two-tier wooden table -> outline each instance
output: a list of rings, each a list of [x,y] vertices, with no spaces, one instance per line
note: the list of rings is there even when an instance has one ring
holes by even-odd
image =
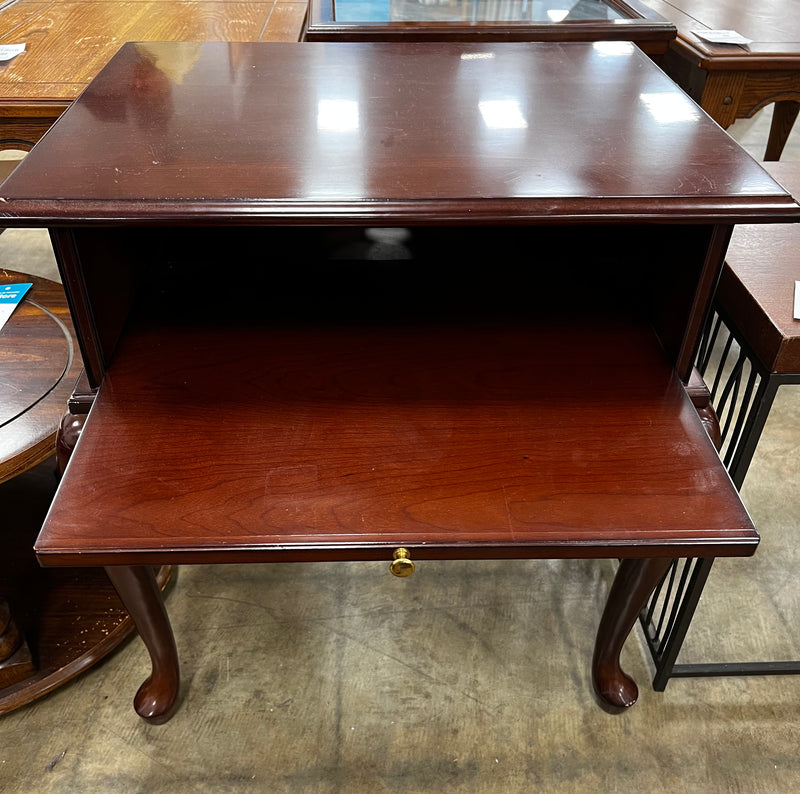
[[[134,44],[127,44],[3,185],[5,224],[50,226],[91,384],[100,389],[35,547],[43,566],[105,566],[151,654],[153,669],[134,700],[138,714],[154,723],[168,719],[178,701],[178,654],[152,569],[161,564],[342,560],[387,561],[375,574],[409,573],[412,563],[446,558],[609,558],[622,560],[599,625],[592,670],[596,693],[609,710],[635,703],[637,686],[620,668],[619,653],[649,593],[674,557],[752,555],[759,538],[686,392],[697,343],[734,223],[799,220],[799,206],[635,46],[576,44],[336,43],[203,45],[179,81],[161,67],[193,44],[160,44],[153,61]]]

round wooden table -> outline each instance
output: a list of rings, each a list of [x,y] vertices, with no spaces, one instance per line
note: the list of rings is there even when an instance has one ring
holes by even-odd
[[[1,504],[8,520],[0,522],[0,714],[6,713],[56,689],[112,652],[134,629],[103,569],[41,569],[31,549],[51,496],[49,483],[35,491],[35,498],[13,506],[6,497],[12,479],[54,458],[58,429],[71,394],[83,367],[62,286],[50,280],[0,268],[0,284],[29,283],[33,285],[0,332],[0,484]],[[159,583],[163,590],[170,576],[166,568],[159,573]],[[56,468],[53,462],[52,492],[56,485]]]

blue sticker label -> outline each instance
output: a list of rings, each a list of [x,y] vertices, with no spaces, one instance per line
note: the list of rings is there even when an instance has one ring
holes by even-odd
[[[32,285],[31,283],[24,283],[20,284],[0,284],[0,330],[11,316],[15,309]]]
[[[18,284],[0,285],[0,300],[4,303],[19,303],[22,298],[32,285],[32,283],[25,283],[23,284]]]

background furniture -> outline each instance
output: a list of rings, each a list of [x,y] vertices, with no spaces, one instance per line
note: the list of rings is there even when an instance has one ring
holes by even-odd
[[[48,2],[33,0],[0,1],[0,44],[26,43],[26,51],[9,62],[0,63],[0,149],[29,149],[47,130],[125,41],[144,41],[181,40],[197,42],[208,40],[233,42],[250,41],[298,41],[306,12],[306,3],[293,0],[255,0],[248,2],[149,0],[132,4],[123,0],[55,0]],[[171,65],[177,75],[183,65],[176,63]]]
[[[23,511],[4,500],[2,548],[0,560],[0,714],[16,709],[66,683],[114,650],[133,631],[133,625],[102,569],[80,570],[44,570],[37,564],[32,547],[47,504],[29,504]],[[74,384],[81,370],[81,361],[62,285],[23,273],[0,269],[0,283],[34,283],[0,333],[0,484],[54,458],[58,428]],[[159,574],[159,587],[165,587],[169,571]]]
[[[67,305],[61,285],[51,281],[0,267],[0,284],[29,283],[33,285],[1,331],[0,367],[4,376],[0,380],[0,483],[51,458],[55,450],[56,433],[73,385],[81,369],[81,362]]]
[[[551,4],[540,0],[501,2],[494,0],[474,0],[467,2],[423,3],[416,0],[373,0],[353,3],[348,0],[309,0],[308,15],[302,38],[308,41],[422,41],[427,40],[450,41],[632,41],[657,61],[667,52],[669,43],[676,35],[675,26],[638,0],[615,2],[607,0],[584,0],[562,4],[563,11],[554,11]]]
[[[619,652],[642,606],[672,557],[750,555],[758,538],[686,392],[697,346],[733,224],[800,220],[798,204],[631,44],[605,53],[588,44],[205,44],[179,81],[158,64],[183,59],[191,44],[126,45],[3,186],[7,223],[51,226],[90,381],[99,393],[35,549],[44,566],[104,565],[137,624],[155,667],[134,701],[138,714],[153,723],[167,720],[178,703],[178,655],[150,567],[161,563],[375,560],[463,558],[623,558],[600,623],[592,668],[595,690],[607,708],[626,708],[637,700],[636,684],[619,667]],[[380,265],[347,254],[374,225],[407,228],[409,259]],[[220,281],[221,265],[235,258],[237,281]]]
[[[742,485],[779,387],[800,383],[800,322],[793,318],[794,282],[800,279],[800,237],[794,225],[773,226],[741,226],[735,230],[714,302],[714,308],[699,355],[698,366],[712,389],[712,402],[720,418],[722,437],[721,455],[738,489]],[[715,662],[698,664],[676,664],[678,656],[714,561],[690,559],[674,563],[641,619],[656,666],[654,687],[662,691],[671,677],[800,673],[800,661]],[[800,194],[800,163],[770,163],[767,169],[795,195]]]
[[[725,129],[737,119],[748,118],[769,104],[774,103],[773,119],[764,160],[779,160],[800,107],[800,0],[767,0],[758,3],[722,2],[715,0],[646,0],[646,4],[677,26],[678,34],[662,64],[666,72],[680,85]],[[731,45],[714,45],[699,38],[698,31],[733,30],[752,41],[747,48]]]

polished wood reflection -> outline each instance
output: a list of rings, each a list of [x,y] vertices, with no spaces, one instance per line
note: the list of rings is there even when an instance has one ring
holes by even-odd
[[[754,539],[751,526],[684,391],[649,330],[574,320],[568,323],[505,325],[471,323],[285,328],[174,326],[170,323],[126,337],[96,401],[68,473],[69,488],[52,508],[36,551],[48,564],[108,564],[167,558],[173,562],[385,558],[389,547],[413,547],[415,558],[477,556],[598,556],[662,551],[673,545],[740,554]],[[231,475],[209,477],[214,468]]]
[[[607,197],[597,215],[641,220],[647,217],[739,218],[795,211],[793,201],[777,191],[774,181],[713,124],[633,44],[525,43],[439,45],[432,43],[341,43],[290,43],[128,44],[85,93],[79,106],[61,120],[59,136],[40,154],[40,168],[47,164],[47,180],[31,179],[24,161],[6,183],[7,210],[22,213],[55,194],[63,199],[52,212],[75,217],[77,204],[101,217],[143,218],[155,211],[176,217],[200,213],[206,221],[236,215],[307,219],[311,208],[320,221],[462,221],[466,218],[506,222],[550,215],[553,197],[563,205],[558,217],[591,215],[598,196]],[[702,168],[686,168],[689,161],[702,162]]]

